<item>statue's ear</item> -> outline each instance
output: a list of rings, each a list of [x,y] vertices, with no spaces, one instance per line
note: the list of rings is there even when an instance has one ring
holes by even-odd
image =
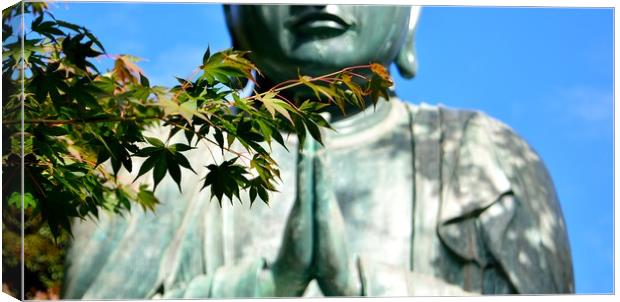
[[[233,8],[232,8],[230,4],[224,4],[223,7],[227,28],[229,32],[231,38],[232,44],[233,49],[239,50],[239,44],[237,40],[236,35],[234,31],[234,22],[232,12],[231,12]]]
[[[234,4],[224,4],[223,7],[226,23],[231,38],[232,46],[233,50],[242,50],[238,39],[235,30],[235,23],[233,10],[238,8],[238,6],[234,6]],[[247,86],[249,80],[242,78],[240,82],[236,83],[238,85],[234,88],[242,89]]]
[[[407,33],[406,39],[401,48],[396,58],[395,63],[400,74],[405,78],[412,78],[415,76],[417,69],[417,61],[415,51],[415,31],[419,17],[420,11],[420,6],[412,6],[411,9]]]

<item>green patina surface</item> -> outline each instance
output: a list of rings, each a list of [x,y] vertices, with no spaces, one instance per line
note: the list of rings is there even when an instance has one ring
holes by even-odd
[[[155,214],[136,211],[127,217],[102,216],[98,223],[77,223],[74,227],[75,239],[68,258],[64,298],[154,298],[259,297],[315,295],[374,296],[565,293],[574,292],[572,265],[564,221],[550,177],[538,155],[508,127],[480,112],[450,109],[436,106],[406,104],[395,96],[373,108],[344,115],[330,111],[335,131],[325,133],[324,147],[309,138],[300,150],[295,137],[286,139],[291,153],[280,147],[273,148],[273,158],[279,163],[283,178],[269,207],[259,202],[250,209],[245,205],[211,202],[207,192],[200,191],[199,179],[184,174],[181,194],[172,181],[163,181],[156,195],[162,202]],[[225,12],[236,48],[251,50],[265,77],[258,82],[266,84],[297,77],[297,73],[319,75],[353,65],[395,62],[402,75],[410,77],[416,73],[413,38],[418,8],[389,6],[226,6]],[[207,146],[191,151],[190,160],[206,160]],[[294,97],[307,97],[301,90]]]

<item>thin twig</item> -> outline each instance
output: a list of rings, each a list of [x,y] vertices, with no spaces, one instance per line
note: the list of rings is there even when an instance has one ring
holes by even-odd
[[[170,122],[169,120],[169,123],[175,126],[185,130],[193,132],[196,135],[200,138],[205,140],[215,145],[219,145],[218,143],[207,137],[198,132],[194,129],[188,128],[182,125],[175,122]],[[246,154],[238,152],[229,148],[224,146],[220,146],[220,148],[224,150],[234,154],[240,157],[244,157],[245,158],[250,159]]]
[[[152,120],[161,119],[161,116],[147,116],[143,117],[128,117],[120,118],[122,117],[113,118],[109,118],[101,119],[103,118],[87,119],[71,119],[67,120],[45,119],[41,119],[23,120],[24,124],[81,124],[93,123],[114,122],[139,121]],[[2,121],[2,124],[8,125],[21,123],[21,120],[10,120],[6,121]]]

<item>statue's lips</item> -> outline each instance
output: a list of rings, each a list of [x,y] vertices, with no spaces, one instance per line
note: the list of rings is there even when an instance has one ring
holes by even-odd
[[[293,18],[288,21],[287,27],[292,31],[298,34],[305,35],[312,35],[331,36],[340,34],[348,30],[354,23],[350,22],[336,15],[325,13],[307,13]]]

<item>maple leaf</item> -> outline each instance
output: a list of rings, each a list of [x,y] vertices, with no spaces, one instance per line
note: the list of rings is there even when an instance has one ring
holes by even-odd
[[[131,83],[135,84],[139,83],[140,77],[144,75],[143,70],[134,63],[140,61],[141,59],[133,56],[127,55],[119,55],[115,57],[115,62],[114,67],[112,71],[113,76],[118,79],[122,83]]]
[[[280,113],[283,116],[292,123],[294,123],[288,111],[294,112],[295,110],[291,105],[280,99],[276,98],[277,94],[275,92],[269,91],[262,96],[257,99],[262,102],[264,106],[270,114],[274,117],[276,112]]]
[[[377,75],[383,80],[388,83],[392,84],[392,80],[387,70],[383,65],[376,63],[372,63],[370,66],[371,71],[376,75]]]
[[[250,52],[236,51],[230,49],[217,53],[211,56],[208,48],[203,58],[203,63],[200,67],[203,71],[202,77],[212,84],[218,81],[226,85],[232,84],[237,80],[241,78],[247,79],[255,83],[255,80],[252,71],[258,72],[257,67],[245,57]]]
[[[169,116],[178,114],[191,124],[194,115],[206,121],[210,119],[200,112],[198,110],[197,105],[197,101],[194,99],[192,99],[180,104],[176,101],[165,98],[161,98],[157,104],[164,109],[164,113]]]

